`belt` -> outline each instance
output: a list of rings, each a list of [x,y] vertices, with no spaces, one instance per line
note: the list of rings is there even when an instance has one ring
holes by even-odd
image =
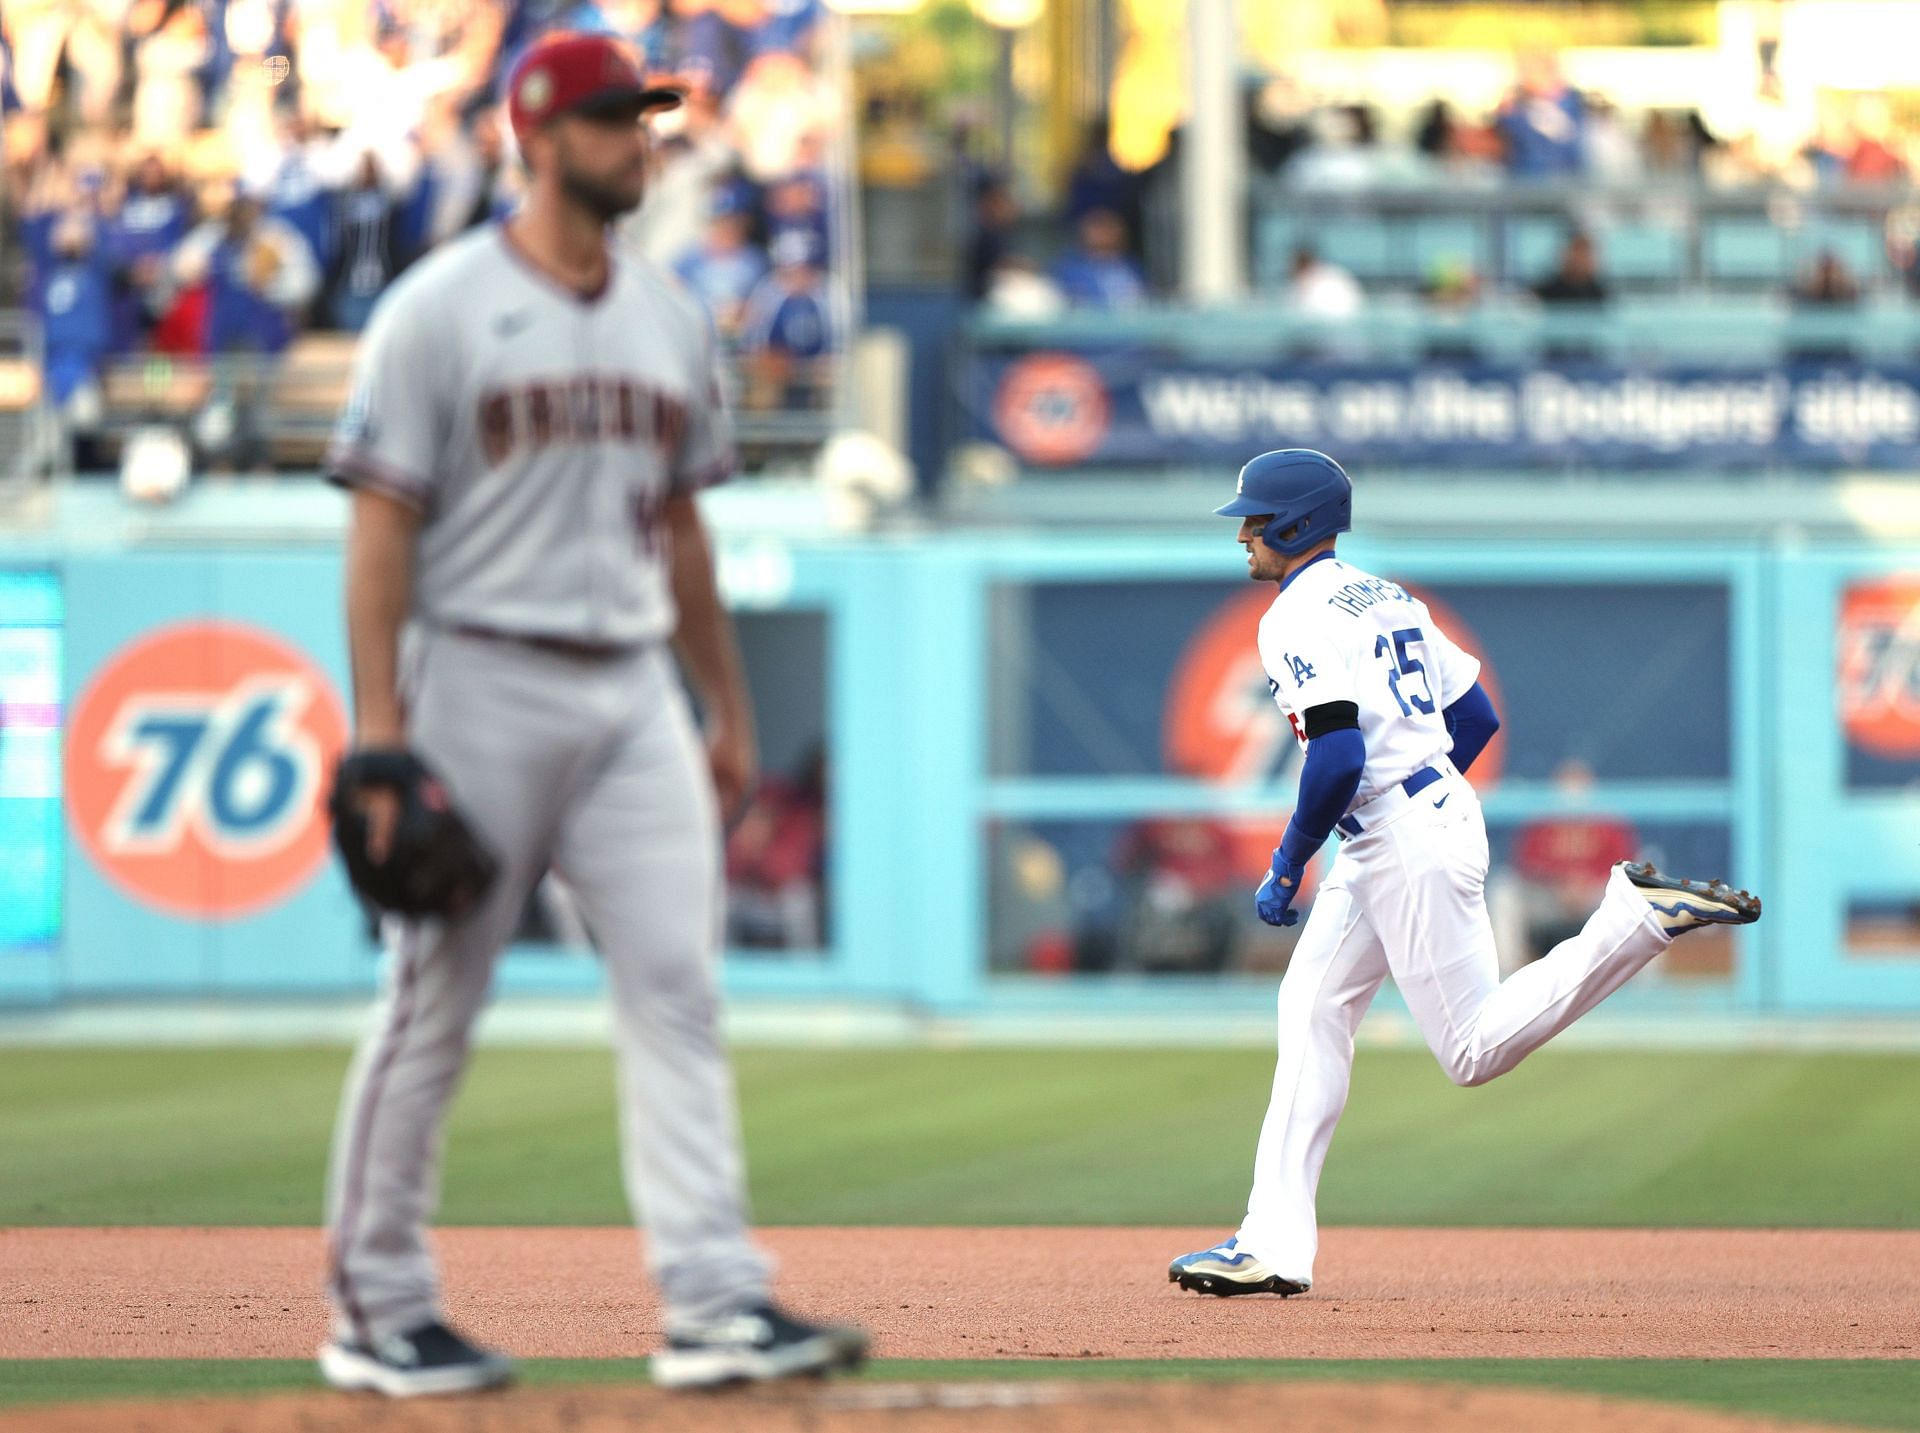
[[[457,635],[484,640],[511,642],[538,650],[583,660],[610,660],[631,654],[636,648],[635,644],[590,641],[553,635],[514,632],[477,624],[452,624],[445,629]]]
[[[1399,783],[1398,789],[1410,798],[1441,779],[1445,773],[1431,765],[1421,768]],[[1336,830],[1346,837],[1361,835],[1367,828],[1358,820],[1358,811],[1341,817],[1336,823]],[[1372,810],[1383,798],[1393,794],[1391,790],[1372,799],[1358,810]]]

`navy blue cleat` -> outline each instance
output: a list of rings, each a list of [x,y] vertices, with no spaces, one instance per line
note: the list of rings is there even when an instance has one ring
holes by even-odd
[[[848,1326],[818,1325],[798,1319],[767,1302],[705,1326],[670,1333],[667,1347],[651,1356],[651,1375],[656,1386],[672,1389],[698,1389],[800,1376],[823,1376],[836,1371],[857,1369],[865,1359],[869,1343],[864,1331]]]
[[[1278,1275],[1249,1252],[1237,1249],[1237,1238],[1230,1238],[1213,1248],[1176,1258],[1169,1266],[1169,1281],[1189,1291],[1220,1296],[1260,1293],[1273,1293],[1285,1297],[1306,1292],[1311,1284]]]
[[[324,1346],[319,1353],[319,1367],[326,1382],[336,1389],[375,1392],[394,1398],[471,1393],[502,1386],[513,1380],[513,1365],[502,1355],[475,1345],[436,1320],[400,1335],[393,1335],[367,1344],[337,1339]]]
[[[1707,925],[1739,925],[1757,922],[1762,912],[1760,899],[1743,890],[1737,890],[1720,880],[1701,882],[1665,876],[1649,863],[1623,865],[1623,873],[1645,899],[1651,912],[1671,937]]]

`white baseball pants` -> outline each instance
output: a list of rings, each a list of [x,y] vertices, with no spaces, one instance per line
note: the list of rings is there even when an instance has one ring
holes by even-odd
[[[1252,1193],[1238,1243],[1282,1277],[1311,1281],[1317,1249],[1316,1188],[1348,1092],[1357,1026],[1384,979],[1391,974],[1429,1048],[1455,1083],[1476,1086],[1503,1074],[1618,988],[1671,941],[1619,868],[1614,870],[1600,906],[1581,931],[1502,983],[1483,891],[1490,857],[1483,813],[1467,779],[1442,766],[1446,776],[1411,798],[1395,791],[1390,816],[1343,842],[1312,908],[1278,994],[1278,1059],[1271,1102],[1259,1137]]]
[[[330,1291],[341,1336],[370,1342],[438,1317],[439,1287],[425,1232],[435,1204],[442,1128],[499,955],[532,889],[551,866],[565,877],[606,968],[612,1004],[625,1182],[635,1213],[647,1217],[649,1260],[671,1323],[717,1319],[765,1296],[771,1266],[748,1237],[739,1139],[729,1066],[720,1039],[717,965],[722,893],[717,812],[702,748],[671,660],[658,646],[609,657],[576,657],[501,639],[410,629],[401,659],[409,738],[501,861],[501,875],[485,903],[458,922],[392,922],[389,982],[348,1080],[336,1133],[329,1183]],[[523,1177],[536,1185],[547,1172],[529,1165]]]

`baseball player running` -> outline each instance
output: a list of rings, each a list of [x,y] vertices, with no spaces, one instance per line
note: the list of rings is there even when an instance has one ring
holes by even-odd
[[[345,581],[357,729],[335,791],[337,834],[357,885],[392,909],[390,980],[346,1087],[331,1163],[328,1212],[335,1331],[319,1362],[332,1385],[399,1395],[464,1391],[505,1382],[511,1366],[445,1326],[425,1226],[434,1206],[441,1128],[496,961],[531,888],[551,866],[569,883],[605,964],[613,1007],[626,1186],[649,1228],[649,1264],[664,1301],[668,1342],[652,1359],[656,1382],[681,1387],[822,1371],[858,1362],[865,1335],[797,1320],[768,1300],[769,1263],[748,1237],[732,1081],[717,1027],[716,951],[721,905],[719,813],[744,799],[757,763],[748,695],[693,495],[729,474],[732,455],[709,325],[689,297],[656,271],[610,247],[605,226],[640,203],[650,147],[642,116],[681,97],[647,83],[617,41],[561,34],[530,50],[509,76],[509,113],[531,181],[523,209],[423,259],[381,299],[360,348],[354,393],[329,456],[329,473],[354,491]],[[671,638],[709,718],[704,750],[665,644]]]
[[[1351,483],[1334,459],[1306,449],[1257,456],[1240,474],[1238,495],[1216,512],[1238,518],[1251,579],[1278,583],[1278,595],[1259,625],[1258,646],[1270,689],[1305,751],[1297,805],[1256,898],[1259,916],[1271,926],[1293,925],[1302,872],[1330,833],[1342,841],[1291,959],[1278,995],[1278,1062],[1244,1222],[1223,1244],[1173,1260],[1168,1277],[1185,1289],[1211,1294],[1303,1293],[1311,1286],[1317,1245],[1315,1190],[1347,1096],[1357,1025],[1383,980],[1391,973],[1431,1051],[1456,1084],[1477,1086],[1502,1074],[1591,1009],[1689,929],[1757,920],[1761,902],[1724,884],[1671,879],[1648,865],[1617,866],[1600,905],[1581,931],[1502,983],[1483,892],[1490,857],[1481,807],[1464,775],[1499,727],[1475,658],[1457,646],[1407,590],[1340,560],[1334,538],[1351,527]]]

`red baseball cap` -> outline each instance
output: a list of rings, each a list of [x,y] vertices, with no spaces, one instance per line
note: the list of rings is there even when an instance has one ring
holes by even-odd
[[[624,42],[606,34],[561,32],[548,35],[527,50],[513,67],[507,87],[510,121],[518,140],[562,113],[616,114],[629,109],[635,117],[648,109],[677,107],[685,96],[677,87],[648,82]]]

